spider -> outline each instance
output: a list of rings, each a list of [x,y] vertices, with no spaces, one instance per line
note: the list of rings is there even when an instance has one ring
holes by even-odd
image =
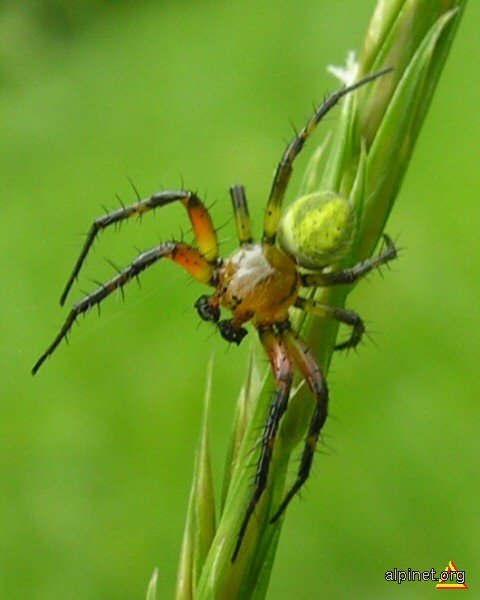
[[[68,334],[77,318],[125,285],[159,260],[165,258],[179,265],[196,280],[213,288],[212,295],[202,295],[194,304],[201,319],[215,324],[223,338],[238,345],[247,333],[243,325],[251,320],[267,353],[274,379],[275,390],[261,440],[261,448],[254,481],[254,488],[241,525],[232,557],[232,563],[236,559],[253,512],[266,487],[274,445],[280,422],[287,409],[295,364],[307,382],[315,401],[315,406],[306,437],[296,479],[271,519],[275,523],[308,478],[319,436],[327,416],[328,392],[326,380],[321,367],[305,343],[292,329],[289,318],[289,308],[294,307],[325,318],[334,319],[353,328],[350,338],[337,345],[336,350],[358,345],[364,331],[363,319],[353,311],[318,303],[300,296],[301,288],[351,284],[369,272],[396,257],[396,249],[389,237],[385,235],[386,247],[378,256],[342,270],[335,270],[334,266],[346,253],[347,245],[333,234],[321,267],[293,251],[286,235],[280,235],[276,246],[277,233],[282,233],[281,212],[282,204],[293,169],[293,162],[320,121],[343,97],[386,73],[390,68],[372,74],[329,95],[287,146],[277,167],[264,215],[262,242],[253,241],[245,190],[242,185],[234,185],[229,189],[236,223],[236,229],[240,247],[226,258],[220,257],[216,231],[207,208],[195,192],[185,190],[163,191],[98,218],[92,224],[81,252],[59,300],[63,305],[98,234],[110,226],[175,202],[181,203],[186,210],[197,243],[195,247],[182,242],[167,241],[141,253],[130,265],[74,305],[59,333],[32,368],[33,375]],[[220,319],[222,308],[231,312],[232,318]],[[332,194],[324,203],[330,205],[339,197]]]

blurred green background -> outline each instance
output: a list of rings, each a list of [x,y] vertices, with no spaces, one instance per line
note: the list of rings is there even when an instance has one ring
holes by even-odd
[[[249,344],[231,349],[200,320],[191,305],[204,290],[171,263],[154,267],[126,291],[127,302],[106,300],[100,318],[92,311],[33,380],[29,369],[60,328],[67,311],[57,301],[91,221],[106,207],[117,208],[116,192],[127,204],[135,199],[127,177],[131,177],[143,197],[162,188],[190,187],[206,197],[221,232],[224,253],[236,246],[227,186],[239,182],[246,184],[257,232],[274,167],[292,131],[289,119],[299,127],[325,91],[338,87],[325,65],[342,63],[348,50],[359,48],[375,1],[287,2],[91,2],[77,3],[5,1],[0,10],[1,301],[0,320],[1,469],[0,596],[11,600],[143,598],[153,568],[158,565],[160,597],[172,597],[201,412],[205,371],[210,354],[215,351],[212,447],[218,487],[237,394],[244,375]],[[362,313],[374,338],[356,354],[335,357],[330,376],[331,415],[313,475],[300,500],[291,503],[271,581],[270,598],[426,597],[437,593],[433,583],[385,583],[384,572],[394,568],[443,569],[450,559],[466,572],[469,589],[478,591],[480,571],[478,497],[480,316],[478,170],[480,118],[477,107],[480,91],[479,2],[469,3],[387,231],[405,248],[401,258],[383,278],[374,275],[351,295],[348,305]],[[104,257],[124,266],[141,250],[189,229],[182,208],[174,206],[102,236],[87,264],[72,301],[113,274]],[[297,187],[308,152],[300,161],[292,190]],[[336,115],[332,115],[316,136],[319,143]]]

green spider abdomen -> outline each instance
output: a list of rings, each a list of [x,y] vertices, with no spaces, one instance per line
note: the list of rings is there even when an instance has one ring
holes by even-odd
[[[334,264],[341,260],[346,254],[351,245],[355,231],[355,213],[350,203],[343,197],[333,192],[324,191],[310,194],[295,201],[285,213],[279,228],[278,238],[281,246],[300,266],[311,269],[315,269]]]

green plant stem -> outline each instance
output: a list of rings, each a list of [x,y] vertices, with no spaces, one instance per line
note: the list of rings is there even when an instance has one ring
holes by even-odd
[[[341,114],[327,148],[325,142],[315,154],[304,176],[300,196],[315,190],[327,190],[341,194],[350,201],[356,212],[356,234],[349,256],[338,267],[349,266],[372,255],[377,245],[399,190],[466,2],[462,0],[379,0],[366,35],[358,64],[351,64],[344,73],[347,83],[380,69],[393,67],[394,71],[343,99]],[[265,598],[284,516],[273,526],[269,521],[284,495],[293,452],[303,440],[313,409],[313,400],[306,385],[300,385],[290,398],[289,408],[282,421],[274,449],[268,483],[249,525],[237,560],[232,564],[231,556],[252,490],[251,480],[258,450],[252,454],[258,440],[258,431],[265,423],[273,385],[271,375],[267,373],[261,386],[256,375],[255,358],[251,357],[247,381],[241,394],[227,462],[220,518],[206,553],[195,565],[195,574],[189,578],[195,590],[178,598],[212,599]],[[293,321],[327,374],[338,332],[338,323],[309,316],[300,316]],[[315,297],[321,303],[343,307],[352,286],[341,286],[316,290]],[[187,545],[196,543],[186,524]],[[203,516],[196,524],[196,528],[210,527]],[[198,502],[198,486],[191,502]],[[200,470],[197,458],[197,483]]]

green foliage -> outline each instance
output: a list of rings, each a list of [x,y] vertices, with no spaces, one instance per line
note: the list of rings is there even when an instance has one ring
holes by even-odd
[[[158,571],[156,568],[153,573],[147,589],[146,600],[157,600],[157,593],[158,575]]]

